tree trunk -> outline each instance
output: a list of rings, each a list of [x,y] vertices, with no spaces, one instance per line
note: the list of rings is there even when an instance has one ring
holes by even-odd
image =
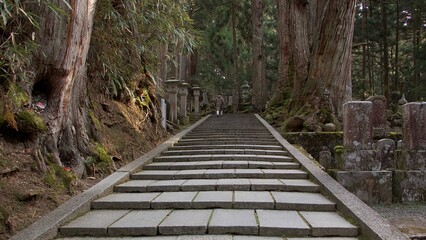
[[[158,77],[161,83],[167,80],[167,62],[168,44],[166,43],[161,43],[159,46],[158,54],[159,58],[159,66]]]
[[[232,109],[233,113],[237,113],[238,111],[239,106],[240,86],[239,74],[238,61],[237,37],[236,26],[237,28],[236,21],[236,0],[232,0],[232,7],[231,12],[232,10],[232,17],[231,15],[232,20],[232,24],[233,46],[233,55],[234,77],[234,84],[232,94],[233,101],[232,104]]]
[[[351,56],[356,0],[321,0],[315,1],[297,0],[293,1],[277,0],[278,16],[278,25],[280,40],[280,61],[279,72],[280,76],[278,86],[279,94],[275,94],[275,100],[283,97],[287,112],[283,113],[287,118],[296,115],[303,115],[307,118],[311,117],[314,126],[310,130],[316,130],[321,123],[333,122],[337,123],[337,116],[341,111],[343,103],[351,99]]]
[[[266,66],[264,54],[263,43],[263,4],[262,0],[252,0],[252,12],[253,34],[252,38],[253,44],[253,64],[252,83],[253,87],[252,102],[256,110],[261,111],[265,109],[266,103],[268,100],[266,73]]]
[[[395,64],[394,62],[395,68],[395,74],[393,87],[393,91],[398,91],[399,89],[399,50],[400,32],[399,23],[400,15],[400,11],[399,0],[396,0],[396,14],[395,33]]]
[[[46,148],[46,152],[51,153],[56,161],[72,168],[78,176],[82,176],[85,170],[84,163],[85,154],[89,154],[87,128],[87,115],[85,110],[87,81],[86,76],[86,60],[90,43],[96,0],[70,0],[71,10],[60,0],[55,0],[51,2],[67,11],[67,16],[54,13],[44,5],[40,5],[40,30],[39,43],[41,47],[42,53],[36,57],[39,64],[36,84],[42,84],[47,87],[48,106],[44,113],[49,130],[42,143]]]
[[[383,44],[383,50],[382,48],[383,56],[383,73],[382,78],[383,76],[382,87],[382,93],[385,97],[385,98],[389,100],[390,99],[389,80],[389,52],[387,34],[388,36],[388,32],[387,15],[388,17],[387,8],[387,4],[385,1],[382,6],[382,30],[383,40],[382,38]]]

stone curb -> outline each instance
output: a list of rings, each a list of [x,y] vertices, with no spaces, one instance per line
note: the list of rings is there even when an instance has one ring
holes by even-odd
[[[391,225],[388,221],[383,218],[376,212],[354,195],[348,191],[331,177],[317,166],[309,159],[294,147],[286,140],[276,130],[257,114],[255,115],[271,133],[296,160],[308,171],[310,178],[318,182],[321,187],[321,192],[332,199],[337,205],[337,210],[341,212],[345,215],[353,219],[360,228],[361,233],[366,239],[373,240],[409,240],[409,238],[402,233],[395,227]]]
[[[59,226],[89,211],[91,206],[91,202],[96,199],[112,193],[114,186],[129,180],[130,175],[142,169],[143,165],[150,162],[155,157],[181,139],[185,135],[210,117],[210,115],[208,115],[186,129],[168,139],[160,145],[113,173],[109,176],[79,195],[73,197],[69,200],[28,227],[14,235],[10,240],[41,240],[52,239],[57,237]]]

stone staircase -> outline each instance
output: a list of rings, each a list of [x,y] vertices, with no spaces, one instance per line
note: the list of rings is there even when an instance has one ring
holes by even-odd
[[[360,230],[339,214],[336,209],[336,204],[320,193],[320,186],[308,179],[309,175],[270,133],[254,115],[226,115],[222,117],[211,117],[157,157],[152,162],[144,166],[142,171],[132,174],[129,181],[115,186],[113,194],[94,200],[91,204],[91,211],[60,227],[60,237],[67,239],[79,239],[85,236],[90,236],[102,238],[142,236],[156,236],[143,239],[284,239],[310,238],[317,239],[357,239]]]

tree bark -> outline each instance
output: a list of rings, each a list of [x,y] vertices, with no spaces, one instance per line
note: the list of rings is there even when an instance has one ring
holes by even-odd
[[[264,54],[263,41],[263,4],[262,0],[252,0],[252,12],[253,34],[252,38],[253,50],[253,65],[252,82],[253,88],[252,101],[253,105],[256,110],[261,111],[265,109],[266,103],[268,99],[266,73],[266,66]]]
[[[85,108],[87,82],[86,75],[86,62],[92,30],[96,0],[70,0],[71,11],[61,0],[55,0],[51,2],[67,11],[68,15],[60,15],[53,12],[44,5],[40,5],[40,30],[39,43],[41,47],[42,53],[36,57],[39,63],[39,71],[36,79],[48,87],[48,106],[44,113],[49,131],[41,143],[46,147],[45,151],[52,154],[57,162],[72,168],[78,176],[82,176],[85,170],[84,163],[85,154],[89,154],[87,128],[87,116]]]
[[[383,40],[382,38],[383,44],[383,70],[382,93],[385,97],[385,98],[389,100],[390,99],[389,72],[389,54],[388,39],[387,34],[388,36],[388,30],[387,15],[388,17],[387,8],[387,4],[385,1],[382,6],[382,30]]]
[[[236,26],[237,28],[236,17],[236,10],[237,6],[236,4],[236,0],[232,1],[231,18],[232,24],[233,46],[233,56],[234,78],[234,84],[232,94],[233,101],[232,104],[232,109],[233,113],[237,113],[238,112],[239,104],[240,88],[239,71],[238,62],[237,35]]]

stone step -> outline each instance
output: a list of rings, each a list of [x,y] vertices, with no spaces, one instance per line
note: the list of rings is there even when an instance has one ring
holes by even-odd
[[[144,170],[178,170],[201,169],[232,169],[236,168],[249,169],[254,169],[258,168],[263,169],[298,169],[300,166],[300,164],[293,162],[271,162],[263,161],[265,162],[257,161],[226,161],[221,160],[217,161],[199,161],[177,162],[155,162],[148,164],[143,167]]]
[[[194,179],[184,180],[186,179],[178,180],[134,180],[115,186],[114,191],[117,192],[166,192],[189,191],[250,191],[248,190],[257,191],[275,191],[298,192],[309,192],[318,193],[320,190],[320,186],[306,179],[261,179],[255,178],[251,179],[237,178],[232,178],[230,179]]]
[[[194,169],[192,170],[145,170],[131,175],[131,179],[136,180],[162,180],[185,179],[208,179],[231,178],[260,178],[269,179],[273,178],[282,179],[307,179],[308,175],[305,171],[294,169]]]
[[[257,161],[280,162],[293,162],[293,158],[288,156],[276,155],[249,154],[198,154],[196,155],[185,155],[163,156],[156,157],[152,160],[155,162],[174,162],[197,161],[218,161],[222,160],[227,161],[231,161],[235,160],[242,161]]]
[[[274,137],[272,135],[268,134],[188,134],[184,136],[183,135],[182,139],[197,139],[201,138],[206,139],[213,139],[232,138],[242,138],[247,139],[245,138],[258,139],[274,139]]]
[[[228,144],[208,145],[202,145],[198,144],[196,145],[191,145],[183,146],[173,145],[175,146],[169,148],[168,150],[190,150],[211,149],[248,149],[267,150],[283,150],[282,146],[278,145],[262,145],[242,144]]]
[[[319,193],[288,192],[250,191],[180,191],[178,192],[154,192],[132,193],[114,193],[99,199],[93,201],[91,205],[92,209],[198,209],[215,208],[238,209],[264,209],[287,210],[320,211],[335,211],[335,204]]]
[[[186,139],[188,140],[183,139],[174,145],[176,146],[197,145],[201,144],[206,145],[230,144],[244,144],[261,145],[265,145],[278,144],[278,142],[274,139],[253,139],[233,138],[225,138],[221,139]]]
[[[65,237],[78,236],[110,237],[119,236],[140,236],[171,235],[175,235],[220,234],[231,234],[244,235],[310,237],[332,236],[343,237],[354,237],[358,235],[358,228],[353,225],[336,213],[330,212],[290,211],[283,210],[245,209],[212,209],[168,210],[98,210],[90,212],[61,227],[60,234]],[[211,239],[204,235],[200,239]],[[193,236],[187,239],[199,239]]]
[[[142,238],[136,238],[139,240],[358,240],[358,238],[348,237],[304,237],[300,238],[296,237],[285,238],[279,237],[258,236],[242,235],[233,235],[230,234],[226,235],[181,235],[157,236],[153,236]],[[135,237],[98,237],[94,238],[86,237],[85,238],[79,237],[65,237],[59,239],[64,240],[135,240]]]
[[[236,149],[232,149],[218,148],[216,149],[203,149],[181,150],[169,150],[162,152],[163,157],[164,156],[179,155],[188,155],[209,154],[249,154],[270,155],[289,156],[289,155],[288,151],[280,150],[274,150],[252,149],[242,149],[244,148]]]

